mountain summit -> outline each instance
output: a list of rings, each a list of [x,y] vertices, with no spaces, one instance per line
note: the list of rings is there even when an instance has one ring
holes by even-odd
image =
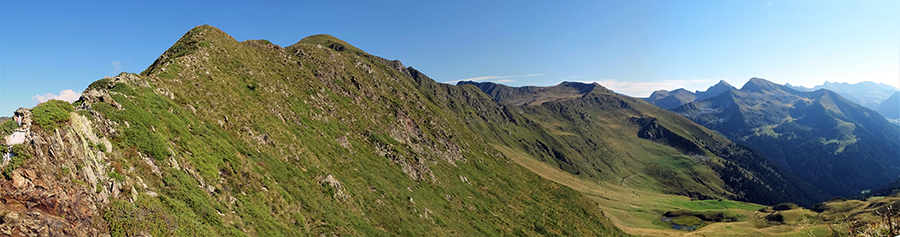
[[[743,91],[762,93],[771,92],[777,92],[784,91],[785,87],[781,85],[776,84],[763,78],[753,77],[748,82],[743,85],[740,90]]]
[[[705,91],[699,91],[695,92],[696,96],[695,100],[702,100],[720,95],[720,94],[736,89],[735,87],[723,80],[720,80],[718,83],[710,87]]]
[[[718,83],[710,87],[705,91],[701,91],[691,92],[685,89],[681,88],[671,91],[662,90],[654,91],[649,98],[645,98],[644,100],[664,109],[673,109],[691,102],[696,101],[703,100],[720,95],[736,88],[731,85],[724,80],[720,80]]]

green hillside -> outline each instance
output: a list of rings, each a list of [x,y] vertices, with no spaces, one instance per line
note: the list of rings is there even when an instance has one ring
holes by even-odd
[[[599,85],[567,82],[553,87],[528,87],[514,88],[491,83],[460,82],[460,86],[435,85],[434,94],[450,93],[450,96],[434,96],[450,98],[448,102],[438,102],[467,119],[473,131],[479,131],[490,142],[522,150],[534,157],[580,177],[603,182],[633,182],[644,189],[702,199],[726,198],[765,204],[776,204],[782,202],[793,202],[809,206],[828,197],[756,153],[732,143],[723,137],[684,118],[640,100],[617,94]],[[479,97],[476,93],[464,93],[481,89],[492,98]],[[500,103],[488,103],[491,99]]]
[[[813,219],[814,213],[791,202],[834,216],[845,213],[871,219],[871,207],[842,208],[838,202],[813,205],[830,198],[763,156],[685,118],[641,100],[614,93],[600,85],[569,82],[550,87],[509,87],[497,84],[464,82],[457,85],[439,84],[421,72],[396,61],[374,56],[330,35],[313,35],[285,48],[264,40],[238,41],[210,25],[192,28],[141,74],[126,73],[92,82],[77,102],[52,101],[15,112],[14,119],[0,121],[0,138],[4,144],[24,138],[24,143],[11,145],[0,183],[0,235],[81,236],[478,236],[767,235],[831,234],[846,230],[828,227],[851,218]],[[849,133],[850,125],[836,123]],[[768,220],[782,214],[782,222]]]
[[[509,159],[468,129],[460,119],[447,113],[425,98],[400,62],[372,56],[330,36],[316,35],[284,48],[262,40],[237,41],[212,26],[199,26],[189,31],[144,72],[103,79],[91,84],[71,115],[72,120],[55,130],[41,124],[32,128],[36,138],[18,147],[33,149],[34,154],[0,183],[5,193],[0,194],[7,203],[24,203],[23,208],[5,205],[1,213],[19,213],[10,234],[29,233],[29,221],[61,223],[59,230],[76,236],[108,232],[113,236],[149,235],[276,236],[335,235],[368,236],[518,236],[551,235],[608,236],[625,234],[609,222],[598,205],[568,187],[543,179]],[[34,203],[33,181],[47,176],[59,178],[41,185],[80,194],[81,202],[69,197]],[[21,158],[33,152],[15,150]],[[35,108],[33,118],[43,116]]]

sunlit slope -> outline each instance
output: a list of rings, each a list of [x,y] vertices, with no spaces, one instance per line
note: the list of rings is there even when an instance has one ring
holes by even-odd
[[[548,235],[610,236],[625,235],[608,220],[595,202],[567,187],[544,179],[517,164],[490,146],[452,113],[447,113],[426,98],[401,63],[372,56],[332,36],[316,35],[284,48],[260,39],[239,42],[212,26],[199,26],[189,31],[140,75],[124,74],[92,83],[72,112],[92,122],[88,130],[111,142],[109,151],[93,143],[85,146],[91,155],[99,151],[104,156],[89,159],[91,166],[105,171],[100,183],[90,181],[94,173],[81,172],[87,163],[45,165],[41,160],[72,161],[71,154],[47,153],[26,161],[13,174],[27,174],[33,170],[50,170],[68,176],[60,180],[90,195],[103,215],[94,217],[94,226],[113,236],[149,235],[258,236],[309,236],[313,235],[382,236],[525,236]],[[60,212],[45,212],[55,221],[76,218]],[[45,140],[59,135],[49,131],[36,135]],[[75,172],[55,171],[68,166]]]
[[[770,204],[785,202],[796,202],[807,206],[828,198],[819,192],[754,152],[736,145],[722,137],[677,115],[640,100],[616,94],[596,84],[566,83],[551,87],[529,87],[513,88],[497,84],[463,82],[458,85],[438,84],[420,72],[411,72],[431,100],[450,111],[454,111],[473,130],[484,136],[487,141],[524,151],[531,156],[580,177],[603,182],[618,183],[626,178],[642,189],[656,192],[682,195],[700,199],[724,198]]]
[[[545,178],[570,187],[584,194],[604,207],[604,212],[616,225],[627,233],[640,236],[855,236],[861,233],[880,233],[887,225],[878,213],[892,213],[895,219],[900,212],[900,197],[876,197],[863,201],[855,200],[835,199],[814,205],[811,209],[802,208],[790,203],[782,203],[768,207],[757,204],[718,199],[704,200],[696,200],[683,196],[664,194],[635,187],[630,179],[623,179],[619,184],[592,181],[576,176],[533,158],[523,152],[501,145],[493,146],[516,162]],[[674,223],[687,224],[693,227],[691,231],[672,228]],[[893,213],[887,209],[893,205]],[[854,235],[848,235],[852,229]]]

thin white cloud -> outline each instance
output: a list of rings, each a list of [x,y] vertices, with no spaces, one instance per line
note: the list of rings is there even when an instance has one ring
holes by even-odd
[[[540,76],[545,75],[543,74],[524,74],[526,75],[522,75],[500,76],[485,76],[469,78],[450,81],[444,82],[447,83],[454,83],[462,81],[482,81],[505,82],[513,82],[516,80],[510,80],[509,78],[527,77]]]
[[[43,95],[37,95],[33,96],[33,100],[35,100],[40,103],[48,101],[54,99],[66,101],[71,103],[77,100],[82,94],[74,91],[70,89],[60,91],[59,96],[51,93],[47,93]]]
[[[114,74],[121,72],[121,62],[119,61],[115,61],[111,63],[111,64],[114,69]]]
[[[675,80],[675,79],[656,81],[621,81],[610,79],[605,79],[603,80],[599,80],[587,82],[588,83],[596,82],[605,87],[618,93],[636,97],[648,97],[653,91],[660,90],[672,90],[680,88],[684,88],[691,91],[700,90],[704,90],[718,82],[721,79],[691,79]]]
[[[765,8],[767,8],[771,7],[774,3],[774,1],[770,1],[765,4]]]

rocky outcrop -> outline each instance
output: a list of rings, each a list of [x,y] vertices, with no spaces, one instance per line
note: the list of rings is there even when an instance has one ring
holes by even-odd
[[[84,116],[71,113],[73,126],[68,126],[53,132],[38,131],[29,135],[24,143],[35,154],[16,154],[22,156],[29,156],[23,165],[12,171],[9,179],[0,178],[0,234],[16,236],[95,236],[101,234],[104,224],[99,211],[108,200],[111,189],[115,184],[105,176],[106,158],[102,151],[95,150],[87,144],[105,144],[106,149],[110,146],[108,141],[99,138],[90,130],[91,124]]]
[[[15,134],[25,134],[20,138],[6,140],[23,145],[29,154],[13,154],[24,158],[24,163],[10,172],[8,177],[0,177],[0,236],[96,236],[107,235],[108,229],[101,213],[111,198],[134,199],[126,194],[133,191],[132,185],[125,185],[130,181],[112,179],[107,171],[111,169],[109,155],[113,155],[111,143],[106,137],[116,133],[115,124],[98,116],[86,117],[75,112],[71,112],[67,125],[52,131],[32,130],[31,109],[23,108],[16,111],[14,119],[21,124]],[[77,109],[90,111],[92,115],[100,115],[90,110],[92,104],[102,102],[121,109],[120,105],[113,100],[107,89],[118,83],[127,83],[140,86],[147,83],[134,75],[124,73],[114,78],[107,78],[97,82],[108,83],[98,87],[90,88],[83,93]]]
[[[318,184],[325,186],[326,184],[332,188],[334,192],[333,197],[338,200],[345,201],[349,200],[351,197],[350,195],[345,193],[345,189],[341,182],[339,181],[330,174],[325,177],[318,180]]]

